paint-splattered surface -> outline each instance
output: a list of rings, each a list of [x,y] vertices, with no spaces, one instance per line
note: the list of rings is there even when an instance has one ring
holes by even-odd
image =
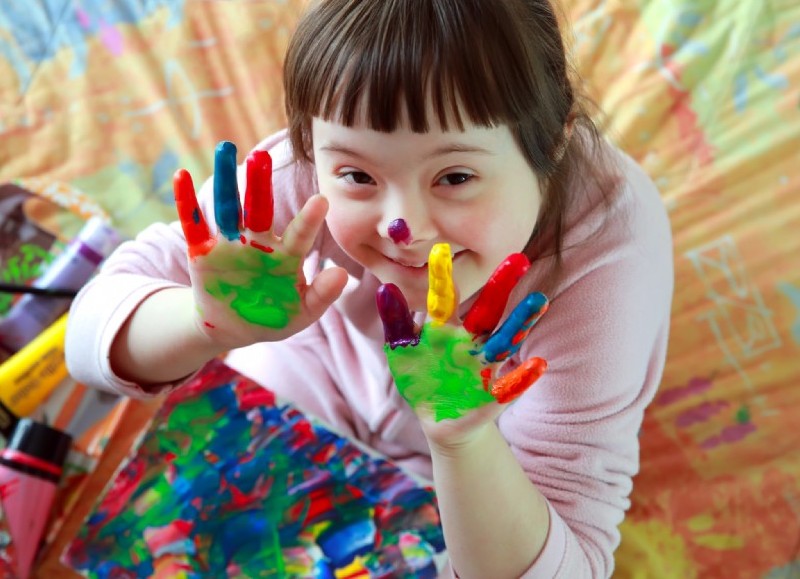
[[[271,393],[237,374],[220,362],[214,362],[194,381],[170,397],[153,420],[139,444],[113,480],[104,497],[64,556],[64,561],[88,577],[392,577],[436,577],[435,555],[443,551],[443,539],[432,490],[419,484],[390,463],[367,454],[353,444],[308,419],[291,406],[276,401]]]

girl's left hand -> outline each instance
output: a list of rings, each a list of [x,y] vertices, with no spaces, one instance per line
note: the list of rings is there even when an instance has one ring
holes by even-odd
[[[530,265],[524,254],[512,254],[494,272],[463,321],[453,317],[458,302],[452,276],[452,260],[448,244],[438,244],[430,251],[428,307],[430,320],[420,329],[416,328],[402,292],[394,284],[383,284],[377,291],[378,310],[384,325],[386,343],[384,347],[391,372],[400,393],[418,415],[429,442],[442,447],[453,447],[468,441],[472,435],[497,418],[503,408],[530,387],[546,371],[546,361],[535,356],[511,372],[499,378],[494,375],[501,362],[518,351],[531,329],[548,307],[548,299],[542,293],[532,293],[519,303],[499,329],[495,330],[512,291]]]

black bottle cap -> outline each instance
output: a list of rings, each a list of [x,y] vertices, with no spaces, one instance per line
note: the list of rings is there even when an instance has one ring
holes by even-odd
[[[20,452],[51,464],[58,468],[62,467],[71,446],[72,439],[70,435],[39,422],[26,418],[21,418],[16,426],[6,446],[6,450]]]

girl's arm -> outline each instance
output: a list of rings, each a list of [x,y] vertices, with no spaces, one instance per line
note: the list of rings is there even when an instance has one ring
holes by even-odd
[[[493,421],[474,432],[470,438],[456,446],[444,447],[430,444],[435,485],[446,544],[452,567],[461,579],[474,578],[514,579],[520,577],[534,562],[546,542],[549,529],[549,512],[546,500],[528,478]]]

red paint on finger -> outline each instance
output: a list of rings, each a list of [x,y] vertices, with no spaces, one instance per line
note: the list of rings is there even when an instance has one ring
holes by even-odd
[[[244,206],[244,224],[247,229],[254,232],[265,232],[271,229],[274,216],[274,207],[272,185],[272,159],[267,151],[257,150],[251,152],[246,159],[246,186]]]
[[[530,263],[526,256],[520,253],[516,253],[508,256],[496,269],[491,276],[473,305],[466,315],[463,324],[464,328],[475,336],[480,336],[491,332],[497,325],[504,311],[510,295],[515,286],[530,267]]]
[[[206,255],[214,246],[215,240],[211,235],[204,217],[199,208],[191,175],[184,169],[180,169],[173,175],[173,188],[179,219],[187,242],[189,258],[194,258],[200,255]]]
[[[504,404],[512,401],[518,397],[539,379],[547,369],[547,362],[541,358],[536,357],[528,360],[520,366],[508,374],[500,378],[492,385],[491,394],[499,403]]]

